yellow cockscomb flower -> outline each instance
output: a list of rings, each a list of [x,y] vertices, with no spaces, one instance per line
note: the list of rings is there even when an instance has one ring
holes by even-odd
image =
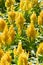
[[[10,6],[14,5],[14,0],[6,0],[5,5],[7,7],[12,7]]]
[[[18,12],[16,16],[18,18],[15,19],[17,26],[22,26],[24,24],[25,20],[23,16],[23,14]]]
[[[36,53],[36,56],[40,55],[39,54],[43,55],[43,42],[41,43],[40,43]]]
[[[16,13],[15,11],[12,11],[8,12],[8,19],[10,23],[14,23],[15,19]]]
[[[4,40],[4,44],[8,42],[8,37],[9,39],[8,32],[8,26],[6,25],[4,30],[2,34],[2,39]],[[7,34],[6,35],[6,33],[7,33]]]
[[[2,42],[2,36],[0,34],[0,46]]]
[[[4,54],[4,52],[1,48],[0,51],[0,60],[1,58]]]
[[[40,15],[42,18],[43,20],[43,9],[40,13]]]
[[[12,41],[13,41],[11,37],[10,35],[7,41],[7,45],[11,45]]]
[[[12,42],[16,33],[12,24],[9,29],[9,33],[8,31],[9,35],[10,38],[11,36]]]
[[[0,19],[0,31],[3,31],[5,27],[6,24],[5,19],[4,21],[1,17]]]
[[[40,13],[40,15],[38,17],[38,23],[39,25],[43,25],[43,9]]]
[[[23,6],[25,2],[23,1],[25,0],[20,0],[20,7],[23,11]]]
[[[10,9],[10,11],[14,11],[15,6],[14,8],[13,4]]]
[[[18,65],[28,65],[28,54],[23,52],[24,53],[21,53],[18,59]]]
[[[43,25],[43,21],[41,16],[38,16],[38,25]]]
[[[17,28],[18,26],[18,34],[22,35],[21,34],[21,31],[23,27],[25,20],[25,18],[24,18],[22,13],[17,12],[16,19],[15,18],[16,23],[15,21]]]
[[[22,44],[23,43],[19,42],[17,50],[19,54],[24,51],[22,48]]]
[[[8,53],[7,51],[4,55],[4,58],[9,62],[11,62],[11,58],[9,50]]]
[[[4,60],[0,62],[0,65],[11,65],[11,63],[10,63],[5,60]]]
[[[14,57],[18,56],[17,49],[15,47],[14,52]]]
[[[30,10],[33,6],[32,2],[29,0],[25,0],[24,9],[26,10]]]
[[[32,37],[30,38],[35,38],[36,36],[36,31],[33,23],[32,22],[28,28],[27,28],[26,32],[27,36]]]
[[[22,49],[22,43],[20,41],[16,50],[16,47],[14,50],[14,57],[17,56],[18,56],[23,52],[25,51]]]
[[[8,62],[11,62],[11,59],[10,52],[6,52],[6,54],[5,52],[1,59],[2,60],[6,59]]]
[[[37,18],[36,13],[34,11],[33,13],[30,17],[31,20],[35,22]]]
[[[1,33],[0,36],[0,49],[4,43],[4,41]]]
[[[2,38],[0,40],[0,44],[2,41],[2,43],[6,45],[7,43],[9,46],[14,39],[15,33],[13,25],[10,26],[8,30],[8,26],[6,25],[3,32],[1,36]],[[7,33],[7,34],[6,35],[6,33]]]
[[[32,6],[33,6],[31,1],[29,0],[23,0],[25,1],[21,0],[20,3],[20,8],[23,10],[28,10],[32,8]]]
[[[11,61],[11,57],[9,52],[7,52],[2,56],[1,61],[1,65],[8,65],[6,64],[10,65]]]

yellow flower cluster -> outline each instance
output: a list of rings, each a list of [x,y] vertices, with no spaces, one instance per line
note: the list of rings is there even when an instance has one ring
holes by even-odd
[[[28,65],[28,54],[27,53],[24,53],[20,54],[20,55],[18,59],[18,65]]]
[[[43,9],[40,13],[40,15],[38,17],[38,23],[39,25],[43,25]]]
[[[6,0],[5,5],[5,6],[9,8],[10,7],[13,5],[14,5],[14,0]]]
[[[15,47],[14,52],[14,57],[19,55],[23,52],[25,51],[22,49],[22,44],[23,43],[19,42],[17,50]]]
[[[0,19],[0,31],[3,31],[5,27],[6,24],[5,19],[4,21],[1,17]]]
[[[15,19],[16,13],[15,11],[11,11],[9,12],[8,13],[8,20],[11,22],[9,23],[14,23]]]
[[[19,0],[20,2],[16,2],[14,1],[19,1],[17,0],[6,0],[5,3],[5,7],[8,9],[5,9],[6,12],[5,13],[1,13],[2,12],[4,11],[2,11],[0,12],[0,16],[1,16],[0,19],[0,65],[13,65],[13,61],[14,63],[14,65],[34,65],[36,62],[36,65],[39,65],[38,59],[39,57],[39,55],[43,55],[43,42],[38,44],[40,45],[39,46],[35,44],[41,41],[41,37],[40,39],[41,35],[43,38],[43,25],[42,27],[43,23],[43,9],[42,11],[43,5],[43,1],[41,6],[41,2],[38,1],[40,0]],[[1,5],[3,3],[4,4],[3,2],[5,1],[1,0],[0,1]],[[16,44],[19,40],[20,40],[20,41],[17,46],[16,48]],[[30,58],[29,56],[29,52],[26,51],[30,51]],[[22,42],[24,42],[23,47],[22,46]],[[4,10],[3,7],[3,5],[1,10]],[[27,27],[28,25],[29,23],[29,27]],[[35,57],[36,59],[35,61],[34,59]],[[15,27],[15,31],[14,29]],[[37,33],[38,31],[38,35]],[[27,46],[26,44],[27,42]],[[31,44],[32,42],[32,46]],[[38,47],[38,49],[36,48]],[[34,60],[34,62],[32,61]],[[37,47],[34,47],[35,46]],[[37,49],[37,52],[36,50]],[[34,55],[34,58],[33,57]]]
[[[27,28],[26,32],[27,36],[29,36],[31,38],[35,38],[36,36],[36,31],[33,23],[32,22],[28,28]]]
[[[17,28],[18,26],[18,32],[21,36],[21,31],[23,27],[25,20],[22,13],[17,12],[16,15],[16,20],[15,18],[16,23],[15,21]]]
[[[10,65],[11,63],[11,59],[12,59],[10,55],[10,52],[9,51],[5,52],[2,50],[0,50],[1,54],[0,52],[0,56],[2,54],[0,61],[0,65]]]
[[[33,5],[37,5],[38,4],[38,0],[20,0],[20,7],[21,9],[27,11],[25,10],[29,10],[35,6]]]
[[[37,57],[40,53],[42,56],[43,52],[43,42],[41,43],[40,43],[38,48],[37,51],[36,55]]]
[[[2,44],[6,44],[4,45],[9,44],[7,45],[11,44],[11,43],[14,39],[15,33],[16,35],[13,25],[10,25],[9,29],[8,30],[8,25],[3,26],[4,24],[1,24],[0,28],[0,30],[2,25],[3,30],[3,31],[0,35],[0,48]],[[3,23],[3,21],[1,22]],[[6,28],[3,28],[4,27]]]
[[[1,59],[1,58],[4,54],[4,52],[1,48],[0,51],[0,61]]]
[[[18,65],[28,65],[28,59],[29,53],[25,52],[22,48],[22,44],[23,43],[19,42],[17,50],[15,47],[14,52],[14,57],[18,56]]]
[[[20,0],[20,8],[23,10],[30,10],[33,6],[31,1],[29,0]]]
[[[36,13],[34,11],[33,14],[30,16],[30,20],[34,22],[32,23],[35,23],[37,18]]]
[[[3,39],[5,43],[9,44],[7,45],[11,44],[12,40],[13,41],[15,34],[14,28],[12,24],[9,29],[9,31],[7,26],[6,26],[2,34]],[[6,35],[6,33],[7,33],[7,34]]]
[[[5,5],[7,9],[7,11],[9,11],[14,10],[14,6],[15,0],[6,0]]]
[[[9,29],[9,38],[11,36],[12,41],[13,40],[16,33],[12,24]]]

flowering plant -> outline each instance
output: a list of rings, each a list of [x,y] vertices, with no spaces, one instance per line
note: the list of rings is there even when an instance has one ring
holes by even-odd
[[[0,15],[0,65],[43,65],[43,1],[35,0],[21,0],[18,2],[15,0],[7,0],[3,3],[5,3],[5,7],[6,7],[4,14],[1,10]]]

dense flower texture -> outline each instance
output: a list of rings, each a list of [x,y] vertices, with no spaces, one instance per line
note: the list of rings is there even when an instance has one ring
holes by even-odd
[[[38,23],[39,25],[43,25],[43,9],[40,13],[40,15],[38,17]]]
[[[15,0],[6,0],[5,5],[7,9],[7,11],[10,11],[15,8],[14,7]]]
[[[38,48],[37,51],[36,55],[38,56],[39,54],[43,55],[43,42],[41,43],[40,43]]]
[[[15,32],[12,24],[8,30],[8,28],[7,24],[2,34],[2,38],[4,42],[5,45],[7,42],[8,45],[11,44],[12,40],[13,41],[15,34]],[[6,33],[7,33],[7,34],[6,35]]]
[[[0,0],[0,65],[43,65],[43,0]]]
[[[7,7],[12,7],[10,6],[14,5],[14,0],[6,0],[5,5]]]
[[[20,8],[23,10],[27,10],[31,9],[33,5],[32,6],[32,2],[29,0],[21,0],[20,3]]]
[[[27,11],[25,10],[30,10],[31,9],[36,5],[38,4],[38,0],[20,0],[20,7],[21,9]]]
[[[23,43],[19,42],[17,50],[15,47],[14,52],[14,57],[15,59],[17,55],[18,57],[18,59],[17,64],[20,65],[28,65],[28,61],[29,53],[25,52],[23,48],[22,50],[22,44]]]
[[[1,45],[4,44],[3,38],[1,33],[0,35],[0,47],[1,49]]]
[[[13,40],[16,33],[12,24],[9,28],[9,38],[10,36],[12,40]]]
[[[16,12],[15,11],[12,11],[8,12],[8,19],[10,23],[14,23],[15,21]]]
[[[1,65],[10,65],[11,61],[11,59],[10,52],[6,52],[6,54],[5,52],[1,59],[0,64]]]
[[[34,27],[34,24],[32,22],[28,28],[27,28],[26,32],[27,36],[32,37],[30,38],[35,38],[36,36],[36,31]]]
[[[0,31],[3,31],[6,25],[5,19],[4,21],[1,17],[0,19]]]
[[[2,38],[6,44],[7,41],[8,43],[8,26],[6,25],[4,30],[2,34]],[[7,34],[6,35],[6,33],[7,33]]]
[[[17,12],[16,19],[15,18],[16,23],[15,21],[17,28],[18,26],[18,34],[22,35],[21,34],[21,31],[23,27],[25,20],[25,18],[24,18],[22,13]]]
[[[1,48],[0,51],[0,60],[2,56],[3,56],[4,52]]]
[[[28,65],[28,54],[27,53],[24,53],[20,54],[20,55],[18,59],[18,65]]]
[[[32,12],[34,13],[30,16],[30,20],[34,22],[35,24],[37,17],[35,12]]]
[[[22,44],[23,43],[19,42],[17,50],[15,47],[14,52],[14,57],[19,55],[23,52],[25,51],[22,49]]]

